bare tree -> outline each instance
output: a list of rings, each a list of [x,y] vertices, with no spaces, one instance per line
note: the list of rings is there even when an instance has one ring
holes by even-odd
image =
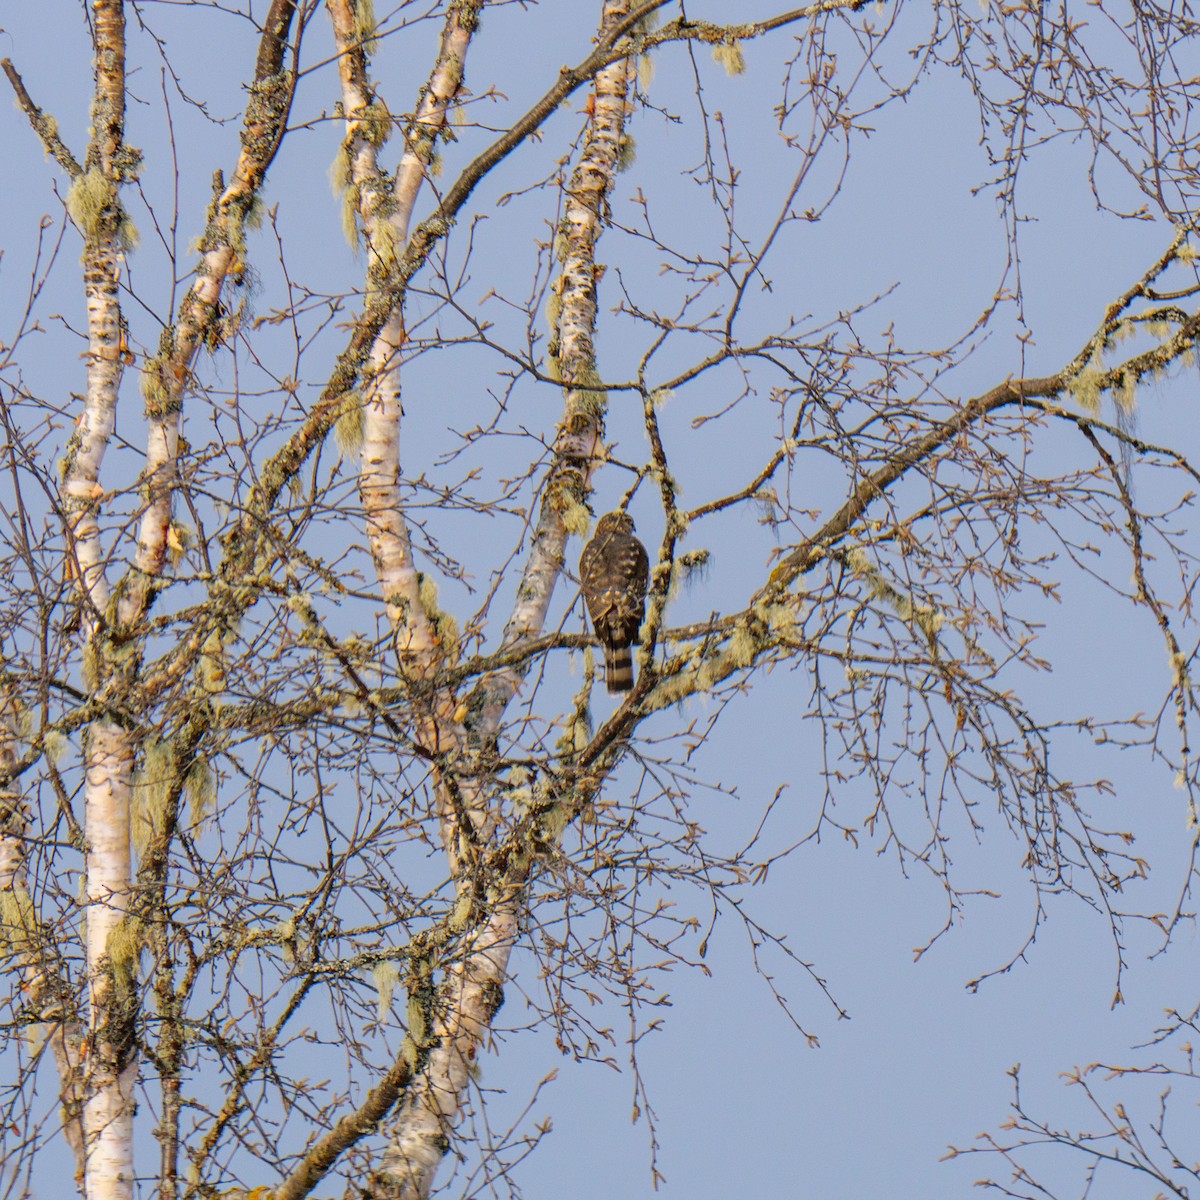
[[[1013,1097],[1010,1114],[997,1132],[978,1135],[977,1144],[965,1149],[952,1148],[948,1157],[970,1155],[1006,1163],[1006,1179],[980,1178],[978,1185],[1014,1198],[1086,1196],[1113,1185],[1126,1193],[1187,1198],[1200,1173],[1194,1154],[1197,1132],[1193,1113],[1198,1077],[1192,1040],[1197,1031],[1198,1010],[1185,1015],[1168,1009],[1167,1020],[1145,1047],[1160,1056],[1118,1066],[1096,1063],[1064,1073],[1063,1081],[1079,1101],[1069,1120],[1040,1118],[1022,1095],[1019,1066],[1012,1069]]]
[[[1092,816],[1104,768],[1059,765],[1072,737],[1140,749],[1195,801],[1195,552],[1186,518],[1199,475],[1181,448],[1141,437],[1133,419],[1139,386],[1191,364],[1200,330],[1190,80],[1176,61],[1196,32],[1188,15],[1149,4],[972,9],[828,1],[718,24],[671,0],[602,0],[551,14],[514,0],[342,0],[167,6],[94,0],[86,12],[95,88],[75,98],[49,63],[3,60],[20,109],[53,164],[23,310],[0,348],[6,545],[0,582],[0,929],[3,935],[6,1195],[27,1195],[32,1171],[65,1142],[88,1200],[197,1197],[259,1189],[293,1200],[334,1184],[377,1199],[426,1197],[449,1153],[465,1195],[505,1177],[539,1135],[487,1131],[476,1063],[504,1028],[531,1027],[579,1058],[606,1058],[612,1035],[589,1016],[592,1000],[611,996],[627,1010],[634,1061],[657,970],[701,961],[717,917],[735,913],[753,942],[793,952],[755,917],[746,893],[784,853],[756,837],[735,854],[717,852],[688,808],[698,789],[736,785],[737,768],[700,767],[707,738],[778,672],[823,755],[800,776],[824,798],[808,836],[863,837],[942,883],[949,925],[965,900],[949,848],[952,836],[1013,836],[1037,901],[1031,942],[1053,895],[1073,893],[1103,913],[1123,963],[1123,888],[1148,870],[1127,835]],[[932,78],[975,98],[1009,258],[984,312],[958,313],[947,344],[911,349],[896,339],[891,293],[825,300],[789,264],[848,194],[851,158],[881,118]],[[1163,224],[1161,251],[1124,290],[1095,304],[1095,333],[1036,371],[1022,273],[1023,169],[1040,146],[1068,136],[1092,148],[1088,178],[1101,208]],[[1056,649],[1039,616],[1063,583],[1087,585],[1150,625],[1166,649],[1157,712],[1060,711],[1031,682]],[[630,507],[653,550],[634,690],[614,704],[595,686],[594,639],[584,628],[573,564],[598,512]],[[771,218],[743,216],[743,142],[709,100],[716,80],[741,75],[773,120]],[[682,179],[637,174],[635,127],[647,159],[687,129],[702,151]],[[978,349],[992,330],[1007,333],[1000,371],[976,388]],[[327,158],[349,248],[336,253],[323,198]],[[86,329],[56,308],[82,278]],[[506,1027],[501,1006],[517,988],[526,1007]],[[427,60],[415,98],[396,82]],[[839,256],[852,289],[859,265],[852,244]],[[33,135],[6,162],[37,161]],[[66,134],[90,103],[86,140]]]

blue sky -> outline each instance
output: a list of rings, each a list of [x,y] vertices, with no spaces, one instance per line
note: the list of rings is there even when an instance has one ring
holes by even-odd
[[[1025,849],[992,818],[981,840],[959,826],[951,851],[961,878],[997,895],[977,897],[926,955],[913,959],[947,919],[941,886],[919,870],[907,877],[869,836],[855,847],[829,830],[776,865],[746,904],[821,976],[851,1019],[843,1020],[801,970],[768,956],[778,985],[820,1048],[807,1045],[754,972],[737,914],[722,915],[705,961],[710,973],[676,969],[661,981],[671,998],[660,1029],[639,1043],[640,1069],[657,1118],[662,1194],[700,1200],[740,1194],[957,1197],[1003,1165],[972,1158],[939,1164],[948,1142],[962,1147],[1003,1120],[1017,1061],[1032,1107],[1077,1122],[1087,1116],[1059,1073],[1092,1061],[1125,1062],[1168,1008],[1195,1005],[1195,928],[1186,922],[1163,957],[1151,928],[1131,922],[1123,1005],[1112,1007],[1117,961],[1104,918],[1071,897],[1055,897],[1027,959],[973,992],[964,985],[1009,961],[1031,925],[1034,899],[1019,867]],[[992,297],[1005,265],[1005,229],[991,195],[971,193],[988,172],[968,94],[959,80],[936,72],[859,135],[837,201],[820,221],[790,226],[768,268],[773,287],[748,301],[746,322],[767,325],[786,311],[817,325],[895,288],[857,321],[865,338],[891,326],[901,347],[943,347],[967,333]],[[1107,301],[1134,281],[1171,238],[1166,221],[1120,221],[1098,212],[1087,185],[1085,148],[1062,138],[1033,157],[1023,178],[1022,277],[1028,341],[1008,305],[972,357],[941,383],[945,395],[966,398],[1013,375],[1057,371],[1094,331]],[[635,1097],[621,1011],[609,1001],[618,1070],[559,1056],[546,1033],[511,1034],[482,1067],[495,1129],[523,1110],[539,1079],[558,1069],[528,1118],[553,1117],[554,1130],[515,1175],[525,1195],[650,1196],[648,1122],[629,1120]],[[771,847],[789,846],[813,829],[821,797],[806,678],[780,668],[729,709],[697,758],[697,771],[737,794],[695,789],[688,812],[723,850],[746,844],[776,789],[787,787],[763,835]],[[1167,663],[1152,622],[1076,578],[1058,600],[1029,600],[1055,671],[1018,680],[1041,709],[1069,716],[1152,708],[1167,689]],[[296,110],[315,125],[291,133],[266,189],[293,283],[332,293],[356,288],[363,267],[346,246],[327,176],[340,131],[315,119],[337,100],[335,71],[327,64],[303,79]],[[679,244],[713,244],[722,215],[686,175],[702,148],[690,56],[676,47],[658,53],[650,98],[683,121],[639,113],[633,127],[639,153],[611,199],[615,224],[636,224],[638,192]],[[546,174],[577,133],[579,103],[550,122],[544,143],[504,164],[479,192],[477,247],[460,293],[465,307],[518,344],[524,321],[493,295],[522,296],[555,208],[545,190],[500,206],[497,198]],[[712,130],[720,112],[739,171],[738,220],[754,244],[776,217],[794,171],[772,119],[782,62],[794,45],[787,33],[747,52],[747,74],[730,79],[701,47],[694,54]],[[1069,770],[1108,776],[1116,796],[1096,803],[1103,820],[1133,829],[1154,873],[1128,900],[1138,912],[1166,909],[1182,885],[1192,834],[1170,772],[1140,752],[1105,752],[1079,737],[1061,746]],[[488,15],[467,76],[477,96],[493,82],[504,98],[478,106],[483,122],[502,128],[588,47],[593,17],[575,22],[583,6],[508,6]],[[196,121],[139,38],[129,139],[146,150],[145,192],[167,212],[176,180],[164,137],[163,87],[178,125],[181,245],[198,233],[213,169],[232,165],[238,127]],[[478,346],[418,358],[406,375],[406,461],[438,478],[438,456],[490,412],[504,363]],[[689,385],[663,409],[687,503],[700,503],[746,473],[774,434],[761,395],[745,403],[737,422],[690,427],[737,383],[726,370]],[[90,78],[84,21],[72,5],[6,10],[0,42],[74,147],[82,146]],[[19,319],[40,216],[60,222],[63,184],[14,106],[0,106],[9,173],[0,204],[0,342]],[[221,118],[236,118],[252,47],[245,22],[218,11],[148,4],[145,19],[167,38],[185,90]],[[629,323],[611,315],[622,280],[645,301],[668,304],[674,286],[643,243],[612,229],[602,243],[600,362],[606,376],[624,378],[645,346]],[[22,352],[26,384],[45,395],[83,389],[76,347],[50,314],[82,324],[76,235],[70,231],[39,310],[47,334]],[[698,619],[743,594],[742,572],[762,569],[771,537],[742,518],[712,523],[710,576],[680,600],[677,620]],[[1200,453],[1193,370],[1138,392],[1139,435]],[[129,274],[147,309],[129,308],[135,337],[151,349],[173,291],[143,205],[130,205],[143,237]],[[432,511],[449,549],[483,577],[515,525]],[[410,104],[428,63],[400,46],[432,47],[433,24],[383,47],[375,69],[393,112]],[[270,223],[250,246],[258,314],[287,304]],[[252,388],[290,365],[286,335],[266,335],[268,365],[212,363],[215,384]],[[560,405],[554,389],[521,382],[512,427],[550,430]],[[608,430],[628,458],[644,455],[639,411],[615,392]],[[298,403],[316,394],[343,334],[326,329],[309,350]],[[818,466],[796,482],[825,513],[840,503],[837,477]],[[522,954],[504,1018],[522,1025],[520,987],[534,987],[535,966]],[[119,432],[137,446],[140,400],[129,376]],[[836,179],[837,157],[815,170],[802,195],[820,204]],[[1083,445],[1055,428],[1039,452],[1069,464]],[[634,507],[647,544],[660,537],[661,518],[645,492]],[[469,127],[446,157],[447,179],[484,135]],[[627,482],[614,471],[600,476],[596,512],[618,499]],[[1150,506],[1169,492],[1134,467],[1138,499]],[[1106,554],[1100,568],[1124,585],[1129,564]],[[849,791],[846,819],[860,819],[870,798]],[[465,253],[465,221],[448,245],[454,267]],[[471,611],[465,590],[446,583],[442,599]],[[927,10],[909,6],[900,20],[916,32]],[[117,453],[115,470],[136,473],[137,455]],[[329,37],[318,14],[310,63]],[[499,451],[486,448],[481,461],[499,476]],[[704,704],[693,700],[681,719],[704,718]],[[414,298],[414,313],[434,312],[434,301]]]

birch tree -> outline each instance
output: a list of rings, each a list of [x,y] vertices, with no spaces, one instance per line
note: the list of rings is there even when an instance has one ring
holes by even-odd
[[[1135,0],[1087,9],[822,0],[786,11],[764,2],[733,24],[720,6],[610,0],[546,9],[509,0],[273,0],[233,7],[97,1],[45,10],[91,58],[91,95],[67,82],[33,34],[16,34],[3,67],[16,102],[5,165],[38,188],[34,228],[5,217],[5,277],[26,268],[30,285],[0,334],[5,543],[0,589],[0,967],[4,984],[2,1185],[16,1197],[66,1152],[87,1198],[350,1195],[418,1200],[439,1186],[467,1195],[508,1176],[541,1135],[536,1126],[488,1132],[479,1063],[500,1077],[525,1034],[578,1059],[611,1060],[620,1038],[640,1093],[639,1030],[659,1019],[665,970],[702,964],[718,922],[782,953],[808,989],[788,1011],[802,1037],[838,1006],[817,969],[753,912],[753,889],[786,854],[836,832],[938,880],[951,926],[969,899],[953,865],[956,838],[1015,839],[1036,907],[1025,950],[1064,894],[1094,907],[1124,969],[1125,891],[1149,870],[1127,822],[1110,823],[1103,747],[1131,748],[1179,795],[1179,829],[1195,823],[1195,465],[1187,458],[1192,400],[1175,393],[1177,440],[1139,428],[1139,395],[1193,369],[1200,314],[1191,82],[1178,64],[1196,36],[1188,17]],[[854,176],[855,157],[880,123],[928,85],[972,102],[991,173],[975,182],[1001,219],[1006,260],[982,311],[947,312],[939,344],[903,341],[904,301],[857,282],[866,259],[846,244],[833,298],[808,262],[815,233],[865,186],[887,219],[887,189]],[[1091,148],[1084,176],[1119,237],[1154,223],[1158,250],[1110,295],[1088,298],[1088,331],[1064,351],[1030,322],[1023,275],[1027,164],[1065,137]],[[765,704],[787,703],[810,753],[781,748],[779,770],[819,801],[802,835],[722,851],[688,809],[695,795],[738,786],[737,759],[707,751]],[[1061,587],[1090,589],[1163,648],[1148,676],[1158,707],[1101,714],[1038,687],[1059,648],[1044,618]],[[653,564],[634,691],[614,704],[599,687],[574,566],[595,517],[618,506],[635,512]],[[680,179],[662,166],[683,138],[695,155]],[[1191,868],[1175,912],[1157,917],[1165,942],[1186,912]],[[762,831],[789,803],[782,789],[755,812]],[[594,1015],[623,1011],[627,1035]]]

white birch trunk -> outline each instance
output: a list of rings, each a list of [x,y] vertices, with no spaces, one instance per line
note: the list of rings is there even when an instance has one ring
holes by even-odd
[[[474,1060],[499,1003],[518,920],[515,902],[500,906],[473,936],[460,961],[448,969],[442,983],[446,1001],[436,1014],[433,1048],[418,1080],[411,1087],[375,1181],[380,1195],[425,1196],[445,1152]],[[479,5],[459,5],[448,16],[435,66],[407,136],[406,149],[393,186],[378,169],[365,57],[353,41],[357,32],[350,0],[328,0],[337,43],[347,128],[345,149],[368,253],[375,268],[391,266],[406,243],[415,204],[440,132],[459,89]],[[374,343],[365,377],[360,484],[371,548],[399,650],[407,669],[417,677],[430,677],[442,663],[442,650],[424,605],[399,490],[401,421],[400,358],[404,340],[403,311],[395,309]],[[468,846],[488,834],[477,783],[441,778],[438,787],[443,842],[458,891],[470,889]],[[453,695],[435,695],[418,719],[419,736],[432,750],[465,749],[463,729],[456,719]]]
[[[101,720],[90,726],[86,785],[87,895],[86,945],[88,968],[89,1022],[87,1049],[87,1092],[84,1109],[86,1141],[86,1192],[89,1200],[128,1200],[133,1194],[133,1089],[138,1065],[133,1043],[133,1021],[129,1009],[135,998],[131,978],[123,978],[137,963],[114,962],[122,938],[120,927],[128,912],[131,871],[130,815],[130,781],[133,765],[133,750],[129,734],[115,723]]]
[[[447,113],[461,86],[466,57],[480,5],[473,2],[455,6],[447,17],[435,66],[407,135],[405,151],[394,183],[381,174],[376,160],[384,111],[371,109],[371,92],[353,0],[328,0],[337,47],[347,134],[344,146],[372,272],[391,270],[406,244],[416,200],[440,131],[446,126]],[[399,490],[401,406],[400,356],[404,342],[403,313],[398,307],[390,316],[373,345],[364,376],[360,488],[374,560],[402,659],[415,674],[426,674],[435,666],[439,647],[420,601],[420,586]]]
[[[426,1200],[438,1167],[448,1149],[475,1062],[502,1001],[508,961],[518,933],[520,898],[514,897],[498,904],[485,922],[464,945],[461,959],[447,969],[433,1033],[435,1041],[419,1081],[413,1085],[397,1117],[390,1142],[374,1178],[374,1194],[382,1200]]]
[[[75,558],[86,609],[84,625],[92,689],[103,693],[112,671],[104,632],[115,616],[109,609],[109,590],[96,513],[103,491],[100,481],[102,463],[114,426],[125,351],[118,292],[121,257],[119,187],[124,177],[125,30],[122,0],[93,0],[96,87],[92,113],[93,135],[85,164],[93,186],[101,179],[108,198],[85,234],[84,269],[89,339],[85,406],[68,459],[63,488],[71,552]],[[131,1200],[133,1189],[132,1140],[132,1090],[136,1069],[131,1020],[116,985],[110,951],[112,935],[127,911],[131,877],[129,807],[133,754],[128,733],[106,718],[88,729],[85,762],[86,956],[89,1008],[84,1070],[85,1191],[90,1200]]]
[[[595,75],[593,109],[582,155],[569,183],[560,235],[564,243],[563,269],[559,282],[559,371],[565,387],[564,413],[555,444],[555,460],[545,486],[540,513],[514,607],[503,636],[502,649],[510,648],[542,632],[557,580],[562,571],[568,534],[563,512],[572,503],[582,503],[590,493],[592,479],[604,456],[604,394],[584,386],[599,383],[594,347],[597,267],[595,251],[606,217],[607,199],[613,186],[629,113],[630,89],[637,73],[633,58],[621,58]],[[493,733],[525,674],[523,667],[505,668],[489,678],[483,728]],[[601,23],[601,35],[628,16],[633,7],[631,0],[604,0]]]
[[[567,484],[582,501],[602,451],[603,413],[598,394],[574,385],[595,381],[593,338],[596,311],[594,251],[624,134],[633,64],[624,59],[598,74],[595,85],[595,111],[582,159],[572,179],[563,231],[568,244],[563,283],[562,368],[567,390],[564,417],[534,543],[518,591],[517,605],[504,634],[505,647],[541,631],[563,559],[566,535],[558,489]],[[475,1062],[502,1001],[509,957],[518,933],[523,894],[519,884],[510,895],[495,904],[484,922],[463,942],[458,960],[446,968],[428,1057],[419,1080],[410,1089],[393,1127],[392,1139],[374,1179],[375,1194],[388,1200],[426,1200],[454,1132]],[[460,843],[464,833],[447,798],[443,795],[443,833],[461,895],[473,884],[469,869],[471,856]],[[453,784],[462,788],[474,839],[486,843],[491,831],[484,788],[462,779],[441,784],[439,794]],[[493,687],[485,714],[493,733],[522,676],[515,670],[500,673],[499,688]],[[631,0],[606,0],[603,10],[601,33],[629,15]]]

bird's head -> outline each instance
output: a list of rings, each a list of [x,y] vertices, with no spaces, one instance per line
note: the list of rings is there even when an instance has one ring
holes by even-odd
[[[635,527],[633,519],[627,512],[621,511],[606,513],[599,519],[596,529],[596,536],[610,536],[616,534],[633,534]]]

